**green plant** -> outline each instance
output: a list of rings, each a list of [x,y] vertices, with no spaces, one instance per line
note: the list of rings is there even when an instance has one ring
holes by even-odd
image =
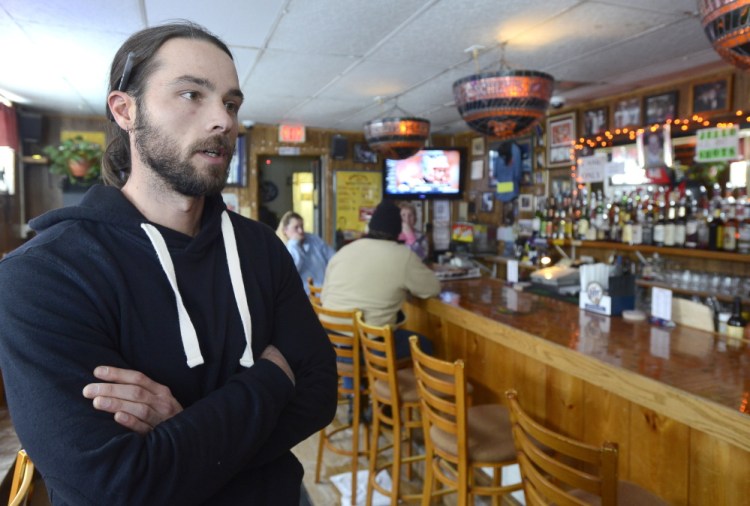
[[[103,154],[102,146],[85,140],[80,136],[62,141],[59,145],[46,146],[42,151],[49,157],[49,169],[51,173],[67,176],[71,183],[84,182],[90,182],[99,178],[101,173],[101,161]]]

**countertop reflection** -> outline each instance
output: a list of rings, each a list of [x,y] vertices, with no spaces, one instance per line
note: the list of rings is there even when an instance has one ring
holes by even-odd
[[[620,317],[608,317],[587,312],[570,303],[552,298],[514,290],[497,279],[480,279],[443,282],[440,299],[443,303],[456,306],[602,361],[744,413],[750,414],[750,352],[746,343],[734,344],[721,335],[681,326],[671,329],[656,327],[646,322],[629,322]]]

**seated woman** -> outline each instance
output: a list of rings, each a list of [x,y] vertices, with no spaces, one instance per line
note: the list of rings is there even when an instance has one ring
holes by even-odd
[[[402,241],[423,261],[427,256],[427,237],[423,234],[419,233],[415,228],[416,222],[416,208],[410,203],[405,202],[400,204],[400,214],[402,222],[402,230],[397,240]]]
[[[310,276],[316,286],[321,286],[323,282],[326,268],[330,259],[336,251],[324,242],[321,238],[313,234],[304,234],[304,220],[297,212],[289,211],[282,216],[276,232],[279,237],[285,244],[293,259],[302,281],[305,291],[310,295],[307,280]]]

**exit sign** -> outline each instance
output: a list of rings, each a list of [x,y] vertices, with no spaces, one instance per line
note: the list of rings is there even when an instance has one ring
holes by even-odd
[[[298,143],[304,143],[306,139],[305,138],[305,129],[304,125],[281,124],[279,127],[279,142]]]

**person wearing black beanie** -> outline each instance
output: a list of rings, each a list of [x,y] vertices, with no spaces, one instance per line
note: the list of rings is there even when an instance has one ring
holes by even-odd
[[[402,229],[401,209],[391,201],[383,201],[376,208],[369,223],[368,232],[364,237],[346,245],[337,252],[329,262],[326,272],[321,297],[323,306],[335,310],[362,310],[366,323],[377,326],[392,325],[396,328],[394,335],[397,359],[410,356],[408,337],[415,333],[399,327],[398,315],[407,294],[420,298],[434,297],[440,293],[440,283],[436,276],[408,246],[397,241]],[[429,353],[432,349],[432,343],[425,336],[420,336],[420,348]]]
[[[367,237],[378,239],[397,241],[402,229],[402,221],[400,213],[400,208],[390,201],[382,201],[376,208],[369,223]]]

